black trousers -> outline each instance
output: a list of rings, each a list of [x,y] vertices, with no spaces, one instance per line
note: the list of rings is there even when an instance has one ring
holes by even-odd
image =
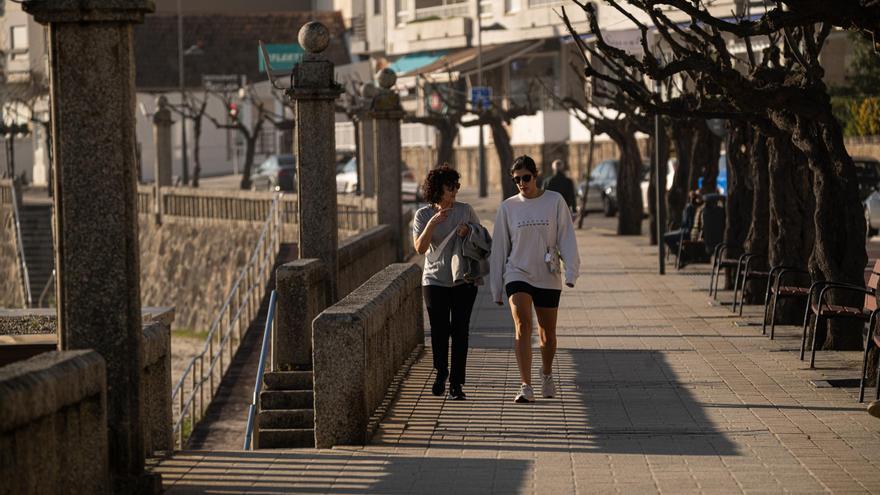
[[[430,321],[434,368],[442,375],[448,375],[450,384],[463,385],[465,381],[468,345],[469,323],[478,287],[472,284],[464,284],[455,287],[423,286],[423,294]],[[449,345],[450,337],[452,342],[451,365],[451,371],[449,365]]]

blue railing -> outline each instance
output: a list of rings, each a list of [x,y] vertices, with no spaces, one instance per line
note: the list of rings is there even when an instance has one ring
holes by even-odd
[[[263,337],[258,368],[257,375],[255,381],[252,403],[249,407],[247,424],[243,450],[252,450],[252,446],[256,443],[252,441],[258,432],[255,432],[255,422],[259,407],[259,397],[261,390],[263,376],[267,359],[276,304],[276,291],[272,290],[270,300],[266,322]]]

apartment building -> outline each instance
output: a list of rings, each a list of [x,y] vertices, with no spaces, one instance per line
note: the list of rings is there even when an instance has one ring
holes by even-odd
[[[47,75],[48,71],[47,30],[43,26],[33,21],[31,16],[22,11],[20,2],[2,2],[0,14],[0,51],[3,55],[0,76],[0,117],[4,124],[24,124],[30,127],[29,135],[1,136],[4,142],[3,169],[0,175],[8,175],[11,170],[27,183],[46,185],[48,181],[49,163],[47,127],[49,116]]]

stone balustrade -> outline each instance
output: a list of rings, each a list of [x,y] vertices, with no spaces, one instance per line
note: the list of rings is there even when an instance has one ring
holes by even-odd
[[[389,265],[337,303],[323,311],[313,322],[313,335],[315,431],[316,448],[327,448],[337,445],[359,445],[369,441],[369,418],[381,404],[396,375],[410,356],[424,343],[424,328],[421,285],[421,271],[416,264],[402,263]]]
[[[108,493],[110,489],[108,447],[106,373],[106,362],[97,352],[89,350],[47,352],[36,357],[0,368],[0,476],[3,493]]]
[[[144,427],[144,448],[147,458],[159,451],[169,451],[173,449],[171,387],[171,350],[170,329],[176,314],[172,308],[143,308],[142,313],[143,328],[141,380],[144,396],[148,398],[144,403],[144,410],[141,416]],[[28,347],[23,351],[34,351],[27,355],[18,354],[23,358],[37,355],[26,360],[18,360],[7,366],[0,366],[0,376],[9,369],[24,363],[41,359],[44,355],[57,354],[57,337],[55,325],[55,311],[48,309],[28,309],[24,310],[0,310],[0,363],[6,364],[5,358],[15,354],[13,347]],[[0,384],[0,401],[4,400],[2,396],[2,384]],[[61,377],[65,380],[74,378]],[[7,344],[7,340],[14,342]]]

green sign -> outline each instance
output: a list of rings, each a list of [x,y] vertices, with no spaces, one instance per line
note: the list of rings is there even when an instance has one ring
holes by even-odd
[[[304,52],[303,48],[297,44],[264,44],[272,71],[279,70],[291,70],[295,64],[299,62]],[[263,55],[258,48],[259,69],[261,73],[266,71]]]

